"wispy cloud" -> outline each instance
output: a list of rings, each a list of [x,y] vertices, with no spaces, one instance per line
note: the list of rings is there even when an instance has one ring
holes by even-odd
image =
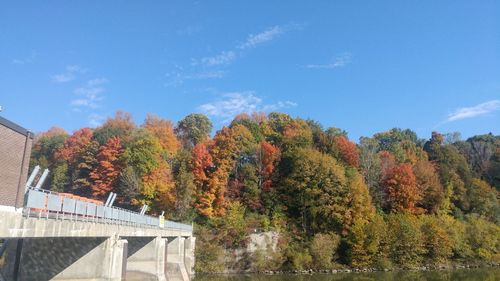
[[[196,80],[213,79],[217,79],[222,78],[226,75],[226,71],[219,70],[205,71],[189,74],[183,72],[183,69],[179,69],[168,73],[164,75],[169,80],[165,84],[165,86],[178,86],[189,80]]]
[[[255,95],[254,91],[246,91],[244,92],[236,92],[226,93],[216,100],[212,102],[200,105],[198,108],[199,111],[209,116],[221,119],[225,123],[229,122],[233,117],[240,113],[265,112],[274,111],[280,109],[288,108],[297,106],[296,102],[286,101],[281,101],[271,104],[264,103],[263,99]]]
[[[105,119],[106,117],[103,115],[95,113],[91,113],[90,115],[89,113],[88,119],[89,125],[92,127],[97,127],[101,125]]]
[[[236,55],[234,51],[224,51],[219,54],[214,56],[201,58],[199,62],[195,61],[194,63],[195,65],[200,64],[204,65],[205,66],[210,66],[225,65],[229,64],[236,59]]]
[[[87,72],[87,70],[77,65],[69,65],[65,67],[65,72],[58,74],[52,75],[51,78],[52,81],[58,83],[63,83],[71,81],[75,79],[78,74],[83,74]]]
[[[75,111],[80,111],[86,108],[91,109],[95,109],[99,107],[101,101],[105,98],[101,95],[105,90],[103,86],[108,80],[104,78],[100,78],[96,79],[89,80],[85,85],[74,90],[74,93],[79,97],[72,100],[71,105]]]
[[[264,43],[272,40],[276,38],[280,35],[290,30],[297,29],[302,25],[292,24],[282,26],[278,25],[269,28],[259,33],[253,34],[249,34],[244,42],[238,45],[232,50],[227,51],[223,51],[219,54],[212,56],[205,57],[198,60],[193,60],[192,66],[193,65],[216,66],[221,65],[227,65],[231,63],[238,57],[239,53],[246,49],[254,48]],[[239,49],[239,52],[234,49]]]
[[[324,64],[309,64],[305,66],[306,68],[315,69],[333,69],[345,66],[350,63],[351,63],[351,57],[352,57],[351,53],[347,52],[334,57],[331,62]]]
[[[455,111],[449,114],[445,122],[451,122],[464,119],[472,118],[488,114],[495,111],[500,110],[500,100],[492,100],[487,102],[486,102],[470,107],[464,107],[456,109]]]
[[[246,41],[238,46],[239,49],[244,49],[253,48],[261,44],[272,40],[278,36],[286,32],[288,30],[284,27],[278,25],[273,27],[269,28],[262,32],[256,34],[252,34],[248,35]]]
[[[37,55],[37,52],[33,50],[29,55],[23,58],[14,58],[12,61],[13,64],[19,65],[23,65],[32,63],[35,59]]]
[[[167,86],[177,86],[181,85],[188,80],[215,79],[224,77],[228,72],[223,70],[236,61],[243,54],[250,49],[255,48],[264,43],[268,42],[289,31],[294,30],[302,29],[304,25],[302,25],[293,23],[285,25],[276,25],[266,29],[259,33],[248,35],[244,42],[229,48],[215,55],[198,58],[192,58],[190,65],[183,67],[175,64],[176,69],[170,72],[165,75],[168,80],[164,85]],[[177,32],[183,34],[183,29]],[[204,71],[200,72],[200,66]],[[208,69],[212,71],[206,71]]]

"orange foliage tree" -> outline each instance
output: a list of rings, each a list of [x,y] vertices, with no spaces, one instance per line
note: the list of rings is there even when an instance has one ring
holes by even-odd
[[[153,204],[154,209],[158,211],[158,212],[163,210],[166,211],[173,210],[176,198],[174,190],[175,185],[171,171],[170,166],[164,161],[160,161],[158,167],[157,167],[149,173],[143,177],[143,188],[142,193],[145,198],[145,202],[141,202],[144,203]]]
[[[96,158],[98,165],[90,174],[90,178],[94,181],[91,187],[93,197],[103,198],[108,192],[112,191],[122,168],[122,164],[120,158],[124,151],[119,138],[117,137],[111,137],[104,145],[99,148]]]
[[[268,191],[272,185],[272,181],[271,177],[275,169],[275,162],[279,159],[280,155],[280,151],[277,147],[266,141],[261,141],[258,148],[257,155],[257,162],[259,174],[259,185],[264,191]]]
[[[61,158],[71,163],[74,162],[77,157],[82,153],[86,146],[88,146],[92,141],[93,131],[89,128],[83,128],[74,132],[73,135],[66,139],[63,145],[56,153],[56,158]]]
[[[413,172],[411,164],[405,163],[403,164],[395,165],[387,171],[382,181],[386,197],[386,202],[388,209],[392,212],[405,212],[417,214],[422,212],[422,209],[416,206],[421,197],[421,193],[417,186],[416,178]]]
[[[413,167],[413,171],[416,177],[417,186],[419,187],[422,197],[421,205],[430,213],[437,213],[437,212],[441,206],[444,199],[444,189],[440,181],[435,164],[426,160],[419,160]]]
[[[169,153],[171,156],[175,154],[180,147],[180,143],[176,136],[174,132],[173,125],[171,121],[160,118],[154,115],[148,114],[144,123],[143,126],[146,130],[150,131],[159,141],[162,147],[162,149]]]
[[[339,155],[342,160],[346,163],[350,165],[355,167],[359,167],[359,154],[357,150],[356,144],[350,141],[344,136],[337,136],[339,137],[335,137],[334,141],[336,146],[339,151]]]
[[[212,207],[212,203],[215,198],[215,195],[213,191],[209,189],[208,181],[209,179],[209,170],[213,165],[213,160],[206,143],[198,143],[193,147],[192,154],[191,169],[193,173],[194,178],[194,182],[196,186],[196,196],[195,207],[199,213],[203,215],[208,217],[212,216],[213,211]]]

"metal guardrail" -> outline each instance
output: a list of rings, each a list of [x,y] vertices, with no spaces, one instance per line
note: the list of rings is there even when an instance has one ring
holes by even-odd
[[[192,231],[192,225],[184,224],[166,220],[160,217],[153,217],[117,207],[107,207],[103,205],[96,204],[96,202],[88,202],[75,198],[71,198],[59,193],[41,189],[29,188],[26,195],[26,202],[25,207],[27,216],[34,214],[39,217],[43,216],[49,218],[79,220],[137,226],[157,228],[167,228],[188,231]]]

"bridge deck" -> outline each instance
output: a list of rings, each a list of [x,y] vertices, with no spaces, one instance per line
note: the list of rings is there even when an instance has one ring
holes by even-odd
[[[116,224],[111,222],[73,219],[67,217],[63,218],[45,217],[27,217],[20,212],[16,212],[0,210],[0,238],[56,237],[109,237],[113,236],[146,237],[173,237],[182,236],[187,237],[192,236],[193,231],[166,227],[162,228],[158,227],[147,227],[143,225],[130,225]]]

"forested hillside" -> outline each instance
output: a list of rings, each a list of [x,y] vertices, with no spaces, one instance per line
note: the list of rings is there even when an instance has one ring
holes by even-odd
[[[117,205],[136,210],[144,203],[151,205],[150,214],[165,212],[167,218],[182,221],[195,221],[197,231],[197,267],[199,271],[220,271],[229,266],[224,258],[231,250],[244,247],[249,232],[271,230],[281,233],[277,251],[260,251],[247,258],[247,262],[236,268],[255,270],[302,269],[308,268],[327,269],[341,264],[357,267],[413,267],[426,263],[443,264],[449,262],[500,262],[500,208],[498,200],[500,185],[500,136],[488,134],[461,140],[457,133],[447,134],[433,133],[430,139],[421,139],[411,130],[396,129],[361,138],[358,144],[348,139],[347,132],[337,128],[323,128],[318,122],[291,117],[283,113],[257,114],[241,114],[211,137],[212,125],[206,115],[190,114],[176,124],[150,114],[141,125],[136,125],[128,113],[119,112],[97,129],[83,128],[69,134],[61,128],[53,128],[37,135],[33,150],[31,164],[49,168],[51,172],[45,188],[62,192],[69,192],[104,200],[111,191],[118,193]]]

